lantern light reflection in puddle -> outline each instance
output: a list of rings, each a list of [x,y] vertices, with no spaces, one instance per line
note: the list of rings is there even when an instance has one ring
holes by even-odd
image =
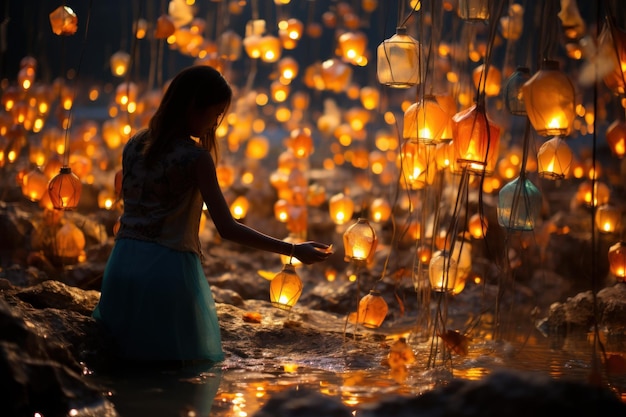
[[[285,310],[291,309],[297,302],[302,292],[303,286],[293,264],[284,264],[282,270],[270,281],[270,300],[273,306]]]

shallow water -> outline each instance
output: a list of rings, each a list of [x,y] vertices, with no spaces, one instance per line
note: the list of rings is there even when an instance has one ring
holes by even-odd
[[[592,372],[594,353],[588,336],[561,338],[547,338],[540,335],[519,341],[503,342],[484,341],[479,343],[471,343],[466,357],[450,353],[436,359],[431,356],[431,341],[410,343],[417,360],[403,371],[391,371],[381,358],[380,364],[346,368],[345,362],[321,357],[312,357],[304,361],[290,362],[288,358],[268,358],[265,362],[240,364],[229,359],[217,366],[191,366],[182,369],[164,370],[121,371],[114,375],[91,375],[95,381],[110,388],[108,397],[121,417],[138,416],[190,416],[241,417],[252,416],[273,394],[288,388],[307,388],[338,397],[358,415],[359,405],[377,400],[389,394],[417,395],[455,378],[478,380],[498,369],[520,370],[550,376],[554,378],[587,382]],[[626,375],[615,376],[603,374],[603,381],[626,402]],[[626,341],[621,337],[616,340],[602,340],[606,354],[626,352]]]

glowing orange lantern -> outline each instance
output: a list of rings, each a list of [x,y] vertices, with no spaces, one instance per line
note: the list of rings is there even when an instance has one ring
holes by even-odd
[[[154,35],[156,39],[165,39],[169,37],[175,33],[176,29],[173,19],[167,14],[163,14],[158,17]]]
[[[348,196],[342,193],[339,193],[332,196],[329,200],[329,212],[331,218],[335,224],[340,225],[347,223],[352,217],[354,210],[354,203],[352,199]]]
[[[39,201],[43,196],[45,192],[46,194],[49,178],[39,169],[37,168],[25,174],[22,181],[22,192],[25,197],[32,201]]]
[[[230,205],[230,211],[232,215],[235,219],[243,219],[247,214],[249,207],[249,201],[245,196],[241,195],[236,198]]]
[[[492,174],[497,162],[500,140],[500,128],[488,118],[483,107],[475,104],[469,108],[461,111],[453,116],[454,128],[454,145],[456,160],[461,167],[465,167],[471,172],[488,175]]]
[[[387,200],[383,198],[376,198],[371,202],[370,207],[370,217],[373,221],[377,223],[381,223],[387,221],[391,214],[391,206]]]
[[[56,243],[55,247],[57,256],[65,261],[76,262],[84,254],[85,242],[86,244],[84,233],[74,224],[70,222],[66,222],[56,233]]]
[[[406,139],[416,140],[425,143],[440,141],[444,132],[450,123],[450,117],[446,111],[441,107],[433,95],[428,95],[417,103],[413,103],[405,110],[404,115],[403,137]]]
[[[406,27],[397,27],[395,35],[390,38],[383,41],[377,48],[377,77],[379,82],[384,85],[394,88],[408,88],[421,82],[421,63],[422,61],[421,50],[419,42],[407,34]]]
[[[429,279],[432,289],[437,292],[449,292],[453,290],[455,286],[457,278],[457,264],[455,260],[451,258],[450,254],[446,251],[439,251],[432,255],[429,265]]]
[[[353,262],[358,265],[365,264],[372,260],[377,246],[378,240],[374,230],[365,218],[359,218],[356,223],[352,224],[343,234],[343,238],[345,254],[345,260],[348,262]]]
[[[622,121],[616,120],[607,128],[606,135],[606,139],[609,146],[613,154],[619,158],[623,158],[626,153],[626,124]]]
[[[78,20],[76,15],[70,7],[66,6],[60,6],[49,14],[49,18],[53,33],[63,36],[71,35],[75,34],[78,28]]]
[[[615,275],[619,281],[624,282],[626,279],[626,242],[621,241],[609,247],[608,256],[610,269],[611,273]]]
[[[488,226],[488,222],[486,218],[479,213],[475,213],[469,218],[468,223],[468,230],[471,236],[476,239],[480,239],[484,238],[487,231]]]
[[[338,54],[351,63],[358,64],[366,52],[367,44],[367,36],[362,32],[344,32],[337,38],[338,48]]]
[[[551,179],[560,179],[564,178],[568,175],[573,159],[573,155],[571,150],[564,140],[560,137],[556,136],[542,144],[537,154],[538,172],[540,176]]]
[[[302,283],[295,269],[295,266],[291,264],[284,264],[281,271],[271,280],[270,287],[270,300],[273,306],[285,310],[290,310],[296,303],[301,295],[303,287]]]
[[[125,76],[128,70],[130,62],[130,56],[127,52],[123,51],[118,51],[112,55],[110,59],[110,63],[111,71],[114,76],[121,77]]]
[[[502,79],[501,71],[492,65],[489,65],[487,73],[485,76],[485,65],[481,64],[474,69],[472,74],[474,85],[477,90],[484,90],[485,96],[498,96],[500,92]]]
[[[388,310],[388,306],[386,302],[379,292],[372,289],[368,294],[361,298],[358,305],[357,322],[367,328],[378,328],[383,322],[386,317]]]
[[[428,184],[432,184],[435,178],[436,170],[436,165],[433,158],[435,152],[430,152],[432,148],[428,144],[411,141],[406,141],[402,146],[401,151],[398,157],[398,162],[403,174],[401,186],[410,189],[420,189]]]
[[[596,226],[600,232],[607,233],[614,233],[619,227],[621,219],[621,211],[616,207],[612,205],[608,204],[603,204],[597,208],[595,215],[595,222]]]
[[[338,59],[332,58],[321,63],[321,77],[325,89],[336,92],[342,92],[346,90],[352,78],[352,70],[349,66]]]
[[[575,89],[568,76],[559,70],[558,61],[546,60],[539,71],[525,83],[522,90],[527,114],[531,123],[538,134],[545,136],[560,135],[566,135],[570,133],[575,116]]]
[[[588,180],[580,184],[577,191],[576,196],[576,200],[588,206],[600,206],[609,202],[610,193],[610,189],[605,183],[598,181],[594,182],[594,186],[592,188],[592,181]]]
[[[78,206],[82,190],[82,184],[80,180],[72,171],[70,167],[63,166],[58,175],[51,179],[48,185],[48,192],[50,195],[51,201],[55,209],[66,210],[73,210]]]

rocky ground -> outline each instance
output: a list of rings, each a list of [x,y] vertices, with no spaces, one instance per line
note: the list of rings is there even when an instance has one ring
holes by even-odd
[[[305,287],[298,305],[289,313],[272,307],[268,300],[269,281],[262,276],[280,269],[280,262],[276,256],[221,242],[211,232],[203,237],[207,252],[205,270],[216,299],[227,366],[256,368],[268,359],[288,354],[293,358],[320,357],[341,362],[346,369],[379,366],[390,351],[390,337],[414,329],[419,309],[414,284],[398,262],[411,249],[381,247],[376,264],[382,265],[388,260],[389,273],[381,280],[381,270],[360,271],[356,284],[345,278],[350,272],[339,249],[326,265],[316,265],[298,270]],[[90,315],[99,298],[99,284],[112,239],[98,237],[97,222],[87,217],[82,223],[88,239],[88,262],[61,267],[40,254],[28,251],[26,240],[40,225],[31,213],[15,205],[3,205],[0,213],[3,235],[3,258],[8,265],[0,270],[0,339],[2,388],[0,396],[3,406],[2,415],[13,416],[65,416],[70,408],[86,410],[85,415],[116,416],[115,411],[103,395],[103,387],[95,385],[85,374],[116,366],[116,359],[110,355],[111,341]],[[576,283],[552,269],[535,269],[530,279],[517,282],[498,278],[496,271],[485,258],[481,266],[484,283],[469,284],[462,293],[445,301],[449,328],[467,330],[480,320],[492,327],[497,303],[503,311],[514,311],[515,316],[528,318],[523,322],[548,335],[563,335],[589,331],[596,322],[603,333],[624,334],[626,321],[626,284],[604,283],[598,292],[576,290]],[[435,416],[544,415],[594,415],[601,409],[604,416],[626,415],[626,405],[601,383],[602,376],[592,385],[530,377],[521,373],[504,371],[475,382],[452,380],[433,391],[417,397],[389,397],[364,408],[360,416],[414,415]],[[271,398],[257,416],[349,416],[349,410],[337,399],[325,396],[321,402],[319,392],[303,390],[297,392],[285,391]],[[389,304],[389,312],[383,327],[369,330],[346,323],[346,316],[355,309],[358,297],[375,285]],[[320,226],[316,232],[322,241],[327,241],[335,230]],[[335,267],[340,273],[332,283],[325,279],[327,267]],[[611,371],[626,373],[621,355]],[[569,241],[560,248],[576,248],[576,241]],[[429,307],[436,306],[436,299],[428,298]],[[101,403],[100,408],[86,407]]]

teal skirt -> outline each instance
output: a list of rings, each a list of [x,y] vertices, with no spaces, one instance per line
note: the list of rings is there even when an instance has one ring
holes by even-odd
[[[111,333],[119,349],[118,355],[123,359],[154,361],[176,361],[199,360],[221,361],[225,358],[221,345],[220,331],[214,299],[198,256],[194,253],[176,251],[155,243],[129,239],[118,239],[115,244],[107,263],[103,277],[100,300],[93,313],[93,317],[103,323]]]

